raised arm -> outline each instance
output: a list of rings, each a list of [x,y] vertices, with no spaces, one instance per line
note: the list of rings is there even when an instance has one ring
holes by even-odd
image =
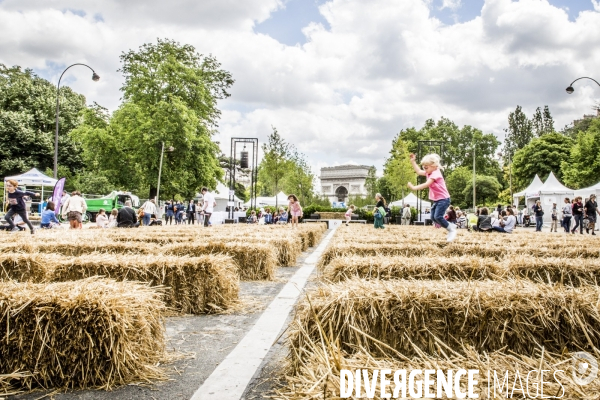
[[[411,152],[410,157],[411,164],[416,173],[421,176],[425,176],[426,175],[425,171],[420,168],[420,167],[416,162],[416,156],[413,152],[412,154]],[[416,190],[421,190],[419,189],[413,189]]]

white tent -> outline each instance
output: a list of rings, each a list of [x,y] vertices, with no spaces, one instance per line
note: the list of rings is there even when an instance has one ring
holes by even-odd
[[[591,194],[595,194],[599,199],[600,197],[600,183],[596,183],[598,184],[585,188],[579,189],[574,191],[575,196],[581,196],[584,200],[588,198]]]
[[[8,177],[4,177],[4,182],[11,180],[16,180],[19,184],[19,186],[26,190],[27,186],[32,187],[41,187],[41,195],[39,199],[43,202],[45,198],[44,193],[44,187],[54,187],[57,182],[57,180],[47,176],[34,167],[32,169],[20,175]],[[6,199],[6,191],[4,194],[4,199]]]
[[[217,205],[213,211],[225,211],[229,201],[229,191],[230,189],[226,187],[223,183],[218,183],[218,184],[214,192],[212,193],[214,197]],[[234,195],[234,207],[241,207],[242,203],[241,199]]]
[[[553,203],[557,203],[557,209],[560,210],[566,197],[572,198],[574,195],[574,190],[568,188],[561,184],[552,172],[551,172],[544,184],[536,191],[538,192],[527,196],[527,206],[531,208],[536,200],[540,199],[544,212],[544,222],[550,222],[551,220]]]
[[[287,207],[288,203],[287,196],[281,190],[276,196],[268,197],[256,197],[256,206],[259,208],[268,206],[272,207],[276,206],[282,206]],[[250,200],[243,205],[250,207]]]
[[[528,187],[524,190],[520,192],[513,194],[513,199],[515,204],[518,204],[520,197],[525,197],[526,203],[527,205],[527,197],[539,197],[539,188],[543,186],[543,183],[537,174],[536,174],[533,180]]]
[[[404,203],[405,204],[409,204],[412,207],[417,208],[418,206],[418,200],[417,196],[413,193],[409,193],[404,199],[398,200],[393,202],[388,205],[391,207],[402,207]],[[423,200],[420,202],[422,203],[421,207],[423,208],[423,212],[426,208],[431,208],[431,204],[429,201]]]

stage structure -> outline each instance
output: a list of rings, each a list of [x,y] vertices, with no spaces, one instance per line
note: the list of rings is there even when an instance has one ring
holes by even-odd
[[[229,176],[230,180],[229,185],[229,204],[233,204],[235,196],[236,168],[237,150],[237,143],[243,143],[244,146],[240,156],[240,168],[251,168],[250,199],[250,207],[252,208],[256,207],[257,187],[258,161],[258,138],[247,138],[231,137],[230,162],[230,171]],[[234,207],[229,205],[229,219],[233,221],[234,211]],[[252,144],[251,154],[246,150],[246,144]]]
[[[439,155],[442,161],[443,166],[444,154],[444,144],[447,142],[441,141],[420,140],[418,141],[417,158],[417,165],[421,162],[422,157],[428,154],[434,153]],[[421,219],[423,202],[422,196],[423,196],[422,190],[417,191],[418,207],[418,220],[420,223]],[[417,185],[425,182],[426,177],[424,176],[417,175]]]

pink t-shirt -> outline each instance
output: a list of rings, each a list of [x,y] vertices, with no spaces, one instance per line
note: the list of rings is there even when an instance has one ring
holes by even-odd
[[[446,187],[444,178],[440,170],[436,168],[431,174],[427,174],[426,177],[428,180],[433,178],[434,182],[429,186],[429,199],[435,201],[446,199],[451,197]]]

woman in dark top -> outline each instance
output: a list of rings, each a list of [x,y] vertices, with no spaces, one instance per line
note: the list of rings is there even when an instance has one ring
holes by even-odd
[[[377,202],[373,212],[375,216],[376,211],[377,213],[378,211],[381,216],[380,218],[375,217],[374,220],[374,226],[376,229],[379,228],[384,229],[384,218],[386,214],[385,208],[386,204],[385,200],[381,194],[377,192],[376,197]]]
[[[595,235],[595,232],[594,232],[596,220],[597,220],[596,213],[600,214],[600,211],[598,211],[598,205],[596,201],[596,195],[592,194],[587,202],[586,202],[584,211],[587,218],[589,222],[585,232],[589,233],[591,229],[591,235]]]
[[[533,207],[533,211],[535,216],[536,224],[536,232],[540,232],[542,231],[543,221],[543,217],[544,213],[540,200],[539,201],[538,199]]]
[[[10,231],[14,232],[18,232],[19,230],[14,224],[12,217],[15,214],[19,215],[24,222],[26,223],[30,230],[31,234],[34,234],[34,228],[30,221],[28,220],[26,206],[23,197],[28,196],[40,196],[40,194],[32,192],[17,190],[18,182],[15,180],[8,180],[5,185],[8,193],[8,197],[9,209],[4,218],[9,224]]]
[[[582,202],[582,197],[576,197],[573,204],[572,211],[573,217],[575,222],[575,226],[571,231],[571,233],[574,234],[579,226],[580,234],[583,234],[583,218],[584,208]]]
[[[175,214],[174,208],[174,204],[171,201],[167,201],[165,204],[166,217],[165,224],[170,224],[172,225],[173,218]]]
[[[484,207],[480,209],[480,210],[476,226],[475,225],[474,230],[482,232],[491,232],[492,230],[492,218],[487,207]]]

